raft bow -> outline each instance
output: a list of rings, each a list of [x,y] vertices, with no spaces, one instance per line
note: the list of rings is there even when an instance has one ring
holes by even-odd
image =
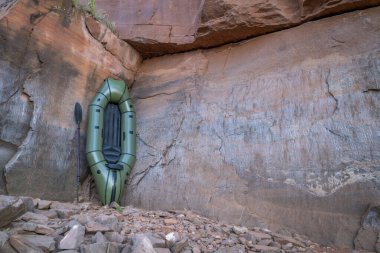
[[[96,187],[103,204],[107,205],[114,201],[118,203],[128,176],[136,160],[136,127],[135,114],[127,86],[123,81],[107,78],[102,86],[99,90],[89,106],[86,150],[87,160],[95,180]]]

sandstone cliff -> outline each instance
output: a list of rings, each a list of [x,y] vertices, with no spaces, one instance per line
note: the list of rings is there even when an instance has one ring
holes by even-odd
[[[193,1],[181,6],[175,1],[157,1],[150,7],[147,1],[122,2],[112,1],[103,8],[109,8],[109,18],[115,21],[121,37],[136,46],[145,57],[218,45],[276,31],[256,38],[214,48],[158,57],[143,61],[138,52],[89,16],[72,9],[71,1],[8,0],[0,4],[0,167],[4,176],[0,178],[0,193],[30,196],[54,200],[73,200],[75,196],[76,147],[73,108],[76,101],[83,105],[85,120],[88,104],[105,77],[122,78],[130,85],[137,114],[138,143],[137,162],[124,195],[124,203],[151,209],[189,209],[210,217],[249,227],[259,225],[274,228],[285,227],[304,234],[319,242],[350,247],[360,226],[360,220],[368,206],[380,204],[380,98],[380,65],[380,7],[369,8],[331,17],[327,16],[378,5],[380,1],[231,1],[227,0]],[[86,121],[82,125],[82,177],[88,174],[84,151]],[[105,1],[97,0],[99,9]],[[304,23],[321,17],[325,19]]]
[[[311,20],[346,12],[380,5],[380,0],[268,0],[194,0],[190,1],[160,0],[156,1],[144,0],[140,1],[126,0],[96,0],[97,8],[105,11],[108,15],[109,20],[115,22],[122,39],[126,40],[146,57],[150,57],[170,53],[181,52],[201,48],[208,48],[257,36],[289,28]]]
[[[265,223],[272,227],[285,226],[301,232],[320,242],[346,246],[351,244],[359,226],[360,220],[369,203],[380,203],[380,138],[379,134],[380,118],[380,73],[379,69],[380,37],[380,8],[373,8],[305,24],[295,28],[220,48],[160,57],[144,61],[137,74],[132,92],[138,116],[138,160],[134,169],[125,202],[151,209],[171,207],[190,209],[219,219],[252,226]]]

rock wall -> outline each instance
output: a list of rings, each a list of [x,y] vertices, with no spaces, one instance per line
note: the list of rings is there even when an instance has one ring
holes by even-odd
[[[368,206],[380,202],[380,61],[380,8],[372,8],[308,23],[301,26],[239,43],[209,50],[202,50],[160,57],[144,61],[136,76],[132,92],[137,113],[138,145],[138,159],[128,186],[124,203],[151,209],[189,209],[214,218],[248,226],[263,224],[274,228],[284,226],[302,233],[319,242],[351,247],[355,235],[360,226],[360,219]]]
[[[253,0],[199,0],[187,1],[161,0],[157,1],[145,0],[136,1],[130,0],[96,0],[97,9],[104,11],[110,21],[114,22],[119,31],[121,38],[126,40],[140,52],[145,58],[170,53],[180,52],[202,48],[208,48],[257,36],[295,26],[310,20],[341,13],[380,5],[380,0]]]
[[[4,13],[4,17],[0,20],[0,166],[1,173],[0,182],[0,194],[24,195],[48,199],[72,201],[76,195],[76,127],[73,114],[75,102],[80,102],[84,108],[83,122],[81,131],[82,151],[82,172],[87,174],[87,164],[85,160],[84,143],[87,105],[106,77],[121,78],[131,85],[136,70],[141,62],[141,56],[125,42],[121,41],[106,28],[90,18],[85,19],[83,14],[72,9],[72,1],[45,1],[21,0],[16,4],[9,0],[0,13]]]

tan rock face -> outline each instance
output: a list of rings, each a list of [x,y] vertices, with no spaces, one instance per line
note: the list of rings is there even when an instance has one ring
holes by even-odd
[[[232,46],[160,57],[144,61],[138,72],[132,92],[137,112],[138,150],[138,159],[126,191],[125,203],[156,209],[190,209],[205,215],[247,226],[265,223],[273,227],[286,226],[323,243],[350,246],[359,227],[361,217],[369,203],[376,203],[380,201],[379,155],[380,141],[378,133],[380,122],[379,73],[380,8],[373,8],[305,24],[296,28],[264,36]]]
[[[237,41],[271,32],[285,29],[300,24],[309,20],[340,13],[380,5],[380,0],[272,0],[268,1],[260,0],[205,0],[183,1],[168,1],[164,0],[154,1],[145,0],[141,1],[125,0],[96,0],[97,8],[106,12],[110,21],[115,23],[121,37],[129,42],[146,57],[150,57],[170,53],[185,51],[198,48],[207,48]]]
[[[98,0],[96,2],[97,8],[106,12],[110,21],[114,21],[119,29],[120,36],[123,38],[134,38],[137,40],[141,39],[142,41],[149,40],[152,42],[175,43],[183,44],[190,43],[194,40],[194,35],[199,25],[201,11],[204,0],[180,1],[171,0],[167,1],[153,1],[149,0],[135,1],[114,1]]]
[[[5,174],[6,184],[0,176],[0,191],[16,195],[24,195],[56,200],[71,200],[75,199],[76,178],[76,128],[73,116],[74,102],[80,102],[84,110],[81,136],[82,148],[82,172],[87,172],[87,165],[85,159],[84,142],[87,106],[104,79],[109,76],[122,79],[131,85],[136,70],[142,58],[126,43],[109,34],[105,28],[99,25],[99,30],[107,34],[107,40],[93,37],[87,28],[85,20],[82,14],[71,9],[71,1],[63,1],[59,4],[49,1],[33,1],[24,0],[18,2],[0,21],[0,164],[1,174]]]

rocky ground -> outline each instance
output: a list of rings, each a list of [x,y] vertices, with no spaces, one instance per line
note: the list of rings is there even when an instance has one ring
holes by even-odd
[[[215,252],[223,253],[254,252],[348,252],[320,246],[297,234],[278,234],[264,228],[257,227],[250,229],[245,227],[226,224],[202,217],[190,211],[147,211],[129,206],[121,207],[115,204],[110,207],[87,203],[74,204],[21,197],[0,196],[0,252],[12,253],[17,252],[38,253],[36,252],[95,253],[101,252],[114,253],[118,252],[125,253],[177,253],[184,252],[188,253]]]

